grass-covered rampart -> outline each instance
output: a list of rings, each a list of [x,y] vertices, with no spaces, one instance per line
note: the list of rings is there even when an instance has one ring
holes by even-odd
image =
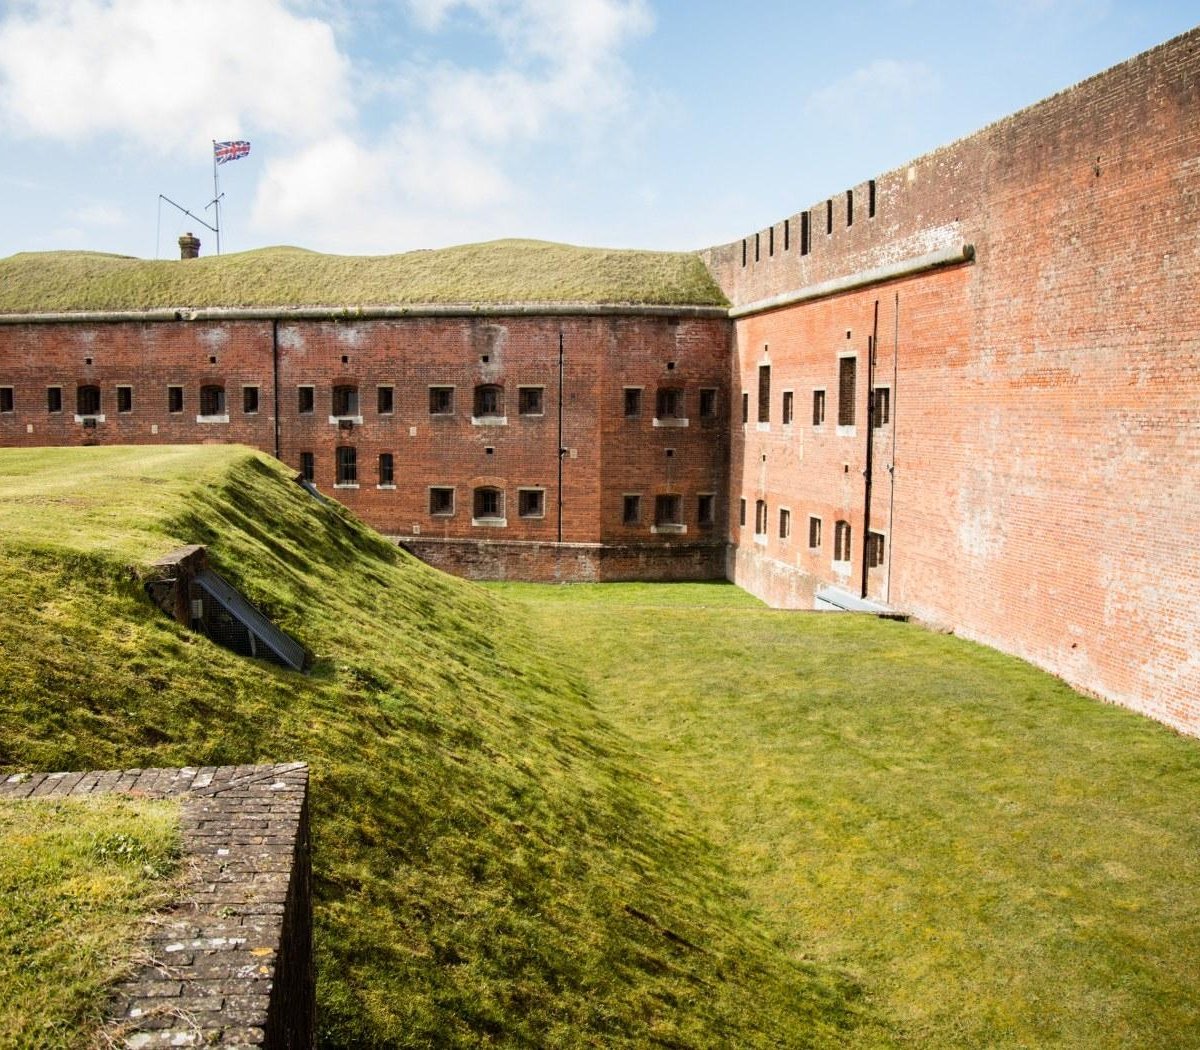
[[[677,807],[631,738],[596,710],[583,679],[552,658],[517,606],[478,587],[441,575],[398,552],[338,507],[313,500],[277,464],[244,449],[204,448],[0,450],[0,772],[302,760],[311,763],[320,1023],[326,1046],[714,1047],[841,1046],[848,1032],[874,1026],[844,968],[788,958],[766,934],[708,835]],[[305,677],[236,656],[174,625],[149,605],[130,569],[184,543],[206,543],[215,566],[316,655],[314,670]]]
[[[91,252],[20,253],[0,260],[0,314],[226,307],[268,308],[311,307],[347,308],[433,304],[476,304],[553,303],[726,306],[727,301],[696,253],[593,248],[530,240],[506,240],[383,256],[337,256],[283,246],[190,260],[148,260]]]

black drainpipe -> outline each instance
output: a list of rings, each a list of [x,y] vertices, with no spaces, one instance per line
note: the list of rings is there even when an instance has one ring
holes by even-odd
[[[864,509],[862,551],[862,573],[861,598],[867,599],[868,590],[870,518],[872,489],[873,439],[875,408],[874,387],[875,353],[877,343],[879,303],[876,299],[874,307],[873,333],[869,340],[867,370],[867,419]]]
[[[557,436],[558,450],[557,501],[557,543],[562,544],[562,526],[563,504],[562,490],[563,474],[563,460],[566,450],[563,446],[563,389],[564,367],[564,345],[563,334],[560,328],[559,336],[558,357],[558,432]]]
[[[278,319],[272,319],[272,326],[273,390],[274,408],[274,454],[276,459],[280,459],[281,444],[280,437],[280,409],[279,376],[278,327]]]

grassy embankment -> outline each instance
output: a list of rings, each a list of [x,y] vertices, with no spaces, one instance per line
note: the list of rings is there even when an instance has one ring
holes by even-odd
[[[277,247],[191,260],[145,260],[93,252],[20,253],[0,260],[0,314],[90,310],[132,310],[164,308],[323,306],[341,308],[419,304],[582,303],[696,305],[727,305],[726,299],[695,253],[588,248],[532,240],[504,240],[377,257],[328,255],[289,247]]]
[[[0,802],[0,1004],[0,1046],[34,1048],[96,1046],[109,985],[125,973],[143,929],[143,916],[170,900],[179,848],[178,804],[111,797],[84,800]]]
[[[412,561],[334,506],[312,500],[278,464],[239,448],[153,448],[0,450],[0,772],[300,760],[311,762],[320,1023],[326,1046],[596,1046],[725,1047],[842,1045],[849,1031],[874,1025],[839,967],[787,958],[763,931],[717,850],[649,772],[641,747],[596,710],[582,681],[546,655],[546,641],[529,630],[519,606]],[[207,543],[215,566],[315,654],[314,670],[305,677],[236,656],[174,625],[150,606],[128,569],[185,542]]]
[[[569,588],[499,585],[536,615],[547,641],[583,670],[601,716],[637,740],[648,769],[672,796],[679,815],[716,843],[755,913],[790,959],[850,972],[888,1029],[846,1034],[844,1045],[933,1047],[1200,1048],[1200,745],[1129,712],[1081,696],[1046,674],[988,649],[911,626],[868,619],[770,612],[732,587],[613,585]]]

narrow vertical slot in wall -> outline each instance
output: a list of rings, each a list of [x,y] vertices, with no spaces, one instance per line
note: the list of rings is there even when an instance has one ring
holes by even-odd
[[[826,229],[827,235],[831,235],[833,230],[833,204],[832,199],[827,199],[826,208]]]
[[[786,252],[790,249],[790,220],[785,218],[783,225],[783,251]]]
[[[854,216],[854,201],[853,190],[846,190],[846,223],[847,227],[853,226]]]
[[[810,250],[810,213],[806,210],[801,216],[801,228],[800,235],[801,241],[800,248],[800,252],[802,256],[808,255]]]
[[[873,179],[868,181],[868,218],[874,218],[876,213],[876,181]]]

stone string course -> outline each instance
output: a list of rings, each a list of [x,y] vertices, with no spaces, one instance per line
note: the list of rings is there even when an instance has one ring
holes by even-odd
[[[136,1050],[160,1047],[237,1045],[298,1050],[314,1043],[314,979],[311,936],[311,884],[307,796],[308,767],[301,763],[271,765],[23,774],[0,780],[0,799],[60,798],[122,793],[143,798],[181,800],[184,878],[179,904],[155,919],[137,971],[115,988],[110,1012],[115,1043]]]

